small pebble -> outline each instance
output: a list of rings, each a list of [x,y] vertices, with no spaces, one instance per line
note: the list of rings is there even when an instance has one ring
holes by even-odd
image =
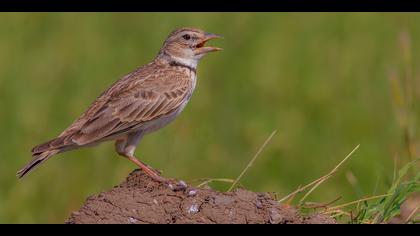
[[[277,209],[273,208],[271,208],[270,210],[269,208],[270,218],[270,223],[273,224],[279,224],[279,223],[284,221],[284,218]]]
[[[187,184],[182,180],[180,182],[179,180],[179,185],[185,188],[187,188]]]
[[[130,217],[128,219],[129,223],[133,223],[132,224],[137,222],[137,219]]]
[[[261,209],[262,208],[262,204],[261,201],[257,200],[255,206],[256,204],[257,209]]]
[[[188,210],[188,213],[193,214],[197,213],[198,211],[198,205],[196,204],[194,204],[190,206]]]
[[[195,189],[191,189],[193,190],[188,191],[188,196],[193,196],[197,195],[197,190]]]

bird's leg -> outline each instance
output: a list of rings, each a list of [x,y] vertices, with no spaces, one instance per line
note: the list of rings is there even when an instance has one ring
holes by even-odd
[[[115,144],[117,153],[127,158],[132,162],[142,169],[145,173],[153,179],[160,182],[165,182],[164,178],[160,176],[158,172],[149,166],[135,158],[134,153],[135,149],[141,138],[143,136],[141,132],[139,132],[131,135],[129,135],[124,139],[117,140]]]
[[[187,186],[184,181],[179,181],[168,179],[161,177],[159,172],[155,170],[151,167],[135,158],[134,153],[135,149],[143,135],[142,131],[136,133],[132,133],[121,139],[118,139],[115,144],[117,153],[125,157],[142,169],[146,174],[156,181],[164,184],[168,186],[171,190],[178,191],[183,190],[187,188]]]
[[[149,176],[154,180],[155,180],[159,182],[166,182],[166,179],[160,176],[155,170],[151,168],[147,165],[137,159],[133,156],[127,156],[128,159],[138,166]]]

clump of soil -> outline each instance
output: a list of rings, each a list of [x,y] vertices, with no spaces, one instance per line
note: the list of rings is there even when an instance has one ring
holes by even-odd
[[[267,193],[255,193],[242,189],[238,189],[234,192],[224,193],[209,189],[199,189],[189,186],[176,190],[165,185],[154,181],[139,170],[136,170],[129,175],[125,181],[111,190],[88,198],[82,207],[77,211],[73,212],[66,223],[73,224],[98,224],[102,223],[133,224],[155,223],[159,224],[186,223],[207,223],[230,224],[294,224],[298,223],[309,224],[326,224],[337,223],[332,219],[323,215],[301,216],[295,208],[280,204]]]

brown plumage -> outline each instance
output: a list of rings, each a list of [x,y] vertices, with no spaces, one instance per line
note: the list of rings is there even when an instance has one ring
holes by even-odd
[[[82,147],[91,146],[109,140],[116,140],[117,153],[128,158],[141,168],[152,177],[158,180],[162,180],[156,172],[143,163],[134,158],[134,152],[135,148],[144,134],[149,133],[161,128],[174,119],[182,110],[190,98],[195,86],[196,76],[196,67],[198,62],[206,53],[222,49],[204,46],[205,42],[219,36],[196,29],[185,28],[174,31],[170,34],[159,52],[158,56],[152,62],[141,67],[117,81],[107,90],[101,94],[79,118],[56,138],[32,148],[33,159],[17,174],[20,179],[35,167],[47,160],[53,155]]]

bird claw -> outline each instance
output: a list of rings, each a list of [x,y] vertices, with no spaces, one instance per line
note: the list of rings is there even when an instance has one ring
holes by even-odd
[[[186,189],[187,189],[188,186],[184,181],[180,180],[182,181],[172,180],[168,180],[167,186],[172,190],[176,192],[177,191],[182,191]]]

